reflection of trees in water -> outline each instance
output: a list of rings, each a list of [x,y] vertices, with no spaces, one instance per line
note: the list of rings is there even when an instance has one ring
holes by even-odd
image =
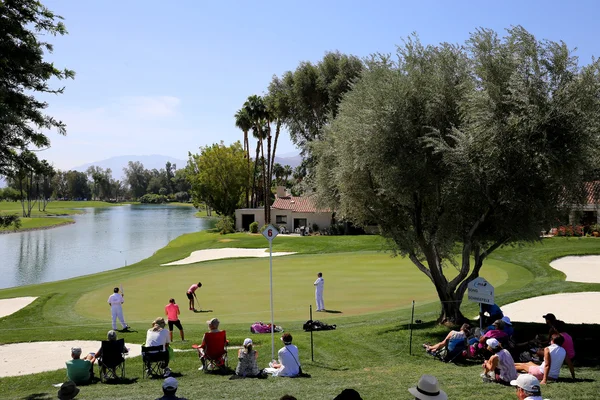
[[[21,234],[19,241],[19,255],[17,267],[17,281],[18,285],[30,284],[40,282],[45,274],[48,262],[50,249],[49,238],[45,238],[41,232],[36,232],[36,234]]]

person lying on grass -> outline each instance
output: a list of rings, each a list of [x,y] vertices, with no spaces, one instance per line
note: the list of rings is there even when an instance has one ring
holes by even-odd
[[[423,344],[423,346],[428,353],[434,354],[443,347],[447,347],[448,352],[452,352],[457,345],[462,342],[466,341],[470,334],[470,325],[465,323],[461,327],[459,331],[454,330],[450,331],[444,340],[434,345]]]
[[[258,352],[253,349],[253,342],[251,338],[246,338],[243,343],[243,348],[238,350],[238,363],[236,367],[235,374],[239,376],[248,377],[254,377],[259,375],[260,371],[257,364]]]
[[[489,350],[493,355],[483,363],[483,372],[482,376],[485,378],[489,378],[498,383],[509,385],[511,381],[516,379],[518,375],[515,366],[514,360],[508,350],[502,348],[501,344],[497,339],[491,338],[486,341]]]
[[[571,361],[566,355],[566,351],[562,346],[564,342],[564,338],[560,335],[554,335],[551,339],[551,345],[544,349],[544,360],[540,366],[532,362],[522,363],[515,363],[515,368],[520,372],[525,372],[532,375],[542,382],[540,384],[547,384],[548,380],[555,381],[559,378],[561,366],[566,360],[573,379],[575,379],[574,369]]]

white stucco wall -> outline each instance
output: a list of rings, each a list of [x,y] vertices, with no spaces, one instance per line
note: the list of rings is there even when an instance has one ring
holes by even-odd
[[[307,224],[312,230],[312,226],[315,222],[321,230],[329,227],[331,222],[332,213],[328,212],[322,213],[293,213],[289,210],[271,209],[271,220],[273,225],[279,228],[281,225],[285,225],[288,231],[293,231],[293,219],[307,219]],[[242,230],[242,216],[248,214],[254,215],[254,220],[258,222],[259,228],[264,225],[264,208],[259,208],[255,209],[238,209],[235,211],[236,223],[236,230]],[[286,217],[286,223],[284,224],[276,222],[278,215]]]

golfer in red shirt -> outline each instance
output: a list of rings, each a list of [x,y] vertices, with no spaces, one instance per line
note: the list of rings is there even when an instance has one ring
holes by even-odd
[[[198,300],[196,294],[195,295],[196,290],[202,287],[202,283],[198,281],[198,284],[193,284],[188,290],[186,294],[188,299],[189,299],[189,310],[191,310],[196,311],[194,301],[194,296],[197,302]]]
[[[171,298],[168,305],[165,306],[165,313],[168,317],[168,323],[171,341],[173,341],[173,327],[176,326],[179,330],[182,342],[184,339],[184,331],[180,322],[179,317],[180,312],[179,307],[175,302],[174,298]]]

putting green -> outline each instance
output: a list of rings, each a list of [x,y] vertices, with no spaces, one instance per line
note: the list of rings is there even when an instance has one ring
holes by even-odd
[[[77,301],[74,311],[84,316],[106,321],[110,314],[107,298],[112,292],[113,286],[124,285],[125,296],[124,312],[128,323],[148,323],[156,317],[164,315],[164,307],[173,296],[180,306],[184,323],[204,323],[209,318],[216,317],[229,322],[249,322],[270,320],[269,294],[269,259],[230,259],[182,266],[166,267],[159,272],[145,274],[89,292]],[[314,281],[318,271],[322,271],[326,282],[324,296],[326,309],[342,312],[328,314],[326,318],[372,313],[409,307],[413,299],[418,305],[439,300],[429,279],[407,259],[393,258],[388,254],[373,252],[313,255],[299,255],[273,258],[273,277],[275,318],[278,322],[308,319],[308,306],[314,303]],[[514,265],[494,260],[487,260],[484,277],[500,290],[508,277],[507,269],[522,268]],[[212,312],[194,313],[188,310],[185,292],[191,284],[199,281],[203,282],[203,287],[197,292],[201,308]]]

